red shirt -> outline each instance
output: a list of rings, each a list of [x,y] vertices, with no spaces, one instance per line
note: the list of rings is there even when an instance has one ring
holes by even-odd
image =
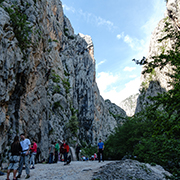
[[[67,152],[68,154],[69,150],[69,144],[68,146],[65,142],[65,144],[62,144],[60,148],[60,152],[63,153]]]
[[[37,144],[35,143],[34,143],[32,148],[31,146],[31,152],[33,152],[37,153]]]

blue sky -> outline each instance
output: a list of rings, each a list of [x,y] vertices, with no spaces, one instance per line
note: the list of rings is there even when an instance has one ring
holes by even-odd
[[[109,99],[118,105],[122,100],[133,94],[137,93],[140,86],[141,67],[132,62],[132,58],[140,59],[147,54],[151,33],[157,25],[159,21],[164,17],[165,7],[166,4],[164,0],[98,0],[93,0],[89,1],[85,0],[62,0],[64,13],[70,20],[76,34],[80,33],[91,36],[94,46],[94,55],[96,62],[96,80],[101,94],[104,99]]]

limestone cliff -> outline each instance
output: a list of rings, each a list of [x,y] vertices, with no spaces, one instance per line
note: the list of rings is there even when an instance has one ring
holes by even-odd
[[[123,109],[124,109],[127,115],[128,116],[132,116],[134,115],[137,104],[137,99],[139,95],[139,93],[132,95],[127,98],[121,102],[120,102],[119,106]]]
[[[95,79],[95,64],[93,43],[90,37],[81,34],[75,35],[70,22],[63,12],[62,4],[60,0],[6,0],[1,1],[0,14],[0,153],[6,152],[15,135],[24,132],[30,139],[35,138],[42,152],[42,157],[47,157],[49,144],[51,141],[64,138],[68,140],[71,146],[77,141],[95,144],[100,136],[104,141],[110,133],[117,126],[118,122],[109,111],[107,106],[100,94]],[[121,114],[121,110],[115,113]]]
[[[167,32],[165,32],[165,29],[167,25],[168,24],[173,27],[175,31],[178,31],[180,27],[180,0],[168,0],[166,6],[167,4],[167,9],[165,13],[165,16],[159,23],[152,34],[150,43],[149,47],[149,51],[147,57],[148,62],[151,62],[153,56],[157,56],[161,54],[162,52],[165,53],[169,50],[172,49],[175,41],[176,40],[172,38],[162,40],[164,41],[159,41],[157,40],[161,39],[167,35]],[[155,68],[153,72],[150,74],[145,74],[141,76],[141,81],[140,94],[137,101],[136,113],[141,111],[145,106],[152,103],[148,98],[148,96],[156,96],[158,92],[159,93],[170,90],[172,86],[169,86],[168,82],[171,81],[170,77],[166,74],[171,73],[172,73],[172,68],[168,63],[163,69],[157,68]]]

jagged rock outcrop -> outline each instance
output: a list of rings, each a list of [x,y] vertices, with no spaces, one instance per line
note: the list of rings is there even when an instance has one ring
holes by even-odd
[[[71,146],[77,141],[96,144],[100,136],[104,141],[117,125],[117,121],[109,111],[103,99],[100,95],[95,79],[95,68],[94,49],[92,41],[90,37],[81,34],[75,35],[69,19],[64,15],[61,1],[57,0],[6,0],[1,3],[0,12],[0,109],[0,153],[6,153],[14,136],[23,132],[31,139],[35,137],[42,152],[41,157],[47,157],[49,143],[53,140],[67,138]],[[15,21],[13,17],[18,17]],[[117,110],[117,114],[121,113],[121,109],[119,113]]]
[[[117,162],[111,163],[104,166],[102,168],[99,172],[95,173],[94,174],[92,179],[94,180],[98,179],[105,180],[112,180],[116,179],[121,180],[127,179],[125,180],[135,180],[139,179],[148,180],[164,180],[167,178],[164,176],[171,176],[171,174],[163,169],[160,165],[152,166],[149,164],[141,163],[135,160],[127,159],[126,160],[122,160]]]
[[[139,95],[139,93],[132,95],[127,98],[121,102],[120,102],[119,106],[123,109],[124,109],[127,115],[128,116],[132,116],[134,115],[137,104],[137,99]]]
[[[107,99],[106,101],[105,99],[105,103],[108,109],[110,114],[113,115],[113,116],[116,120],[118,124],[124,124],[122,123],[126,120],[123,118],[127,117],[127,115],[125,111],[123,110],[125,109],[120,108],[120,107],[113,103],[111,103],[111,101]]]
[[[157,56],[161,54],[162,52],[165,53],[169,50],[173,48],[175,40],[176,39],[170,38],[159,41],[157,40],[161,39],[167,35],[167,34],[168,33],[163,30],[168,27],[165,26],[168,24],[173,27],[175,31],[179,30],[180,26],[180,0],[168,0],[167,3],[167,10],[165,13],[165,17],[160,21],[152,34],[150,43],[149,50],[147,57],[148,62],[150,62],[151,61],[153,56]],[[150,104],[152,103],[148,98],[148,96],[156,96],[158,92],[159,93],[170,90],[172,87],[168,85],[171,80],[169,76],[166,74],[173,72],[172,68],[168,63],[164,68],[160,69],[161,68],[155,68],[153,72],[150,74],[145,74],[141,76],[141,81],[140,94],[137,101],[136,113],[141,111],[145,106]]]

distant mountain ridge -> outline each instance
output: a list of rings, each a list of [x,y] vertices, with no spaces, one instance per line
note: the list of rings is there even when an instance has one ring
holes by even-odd
[[[135,113],[135,111],[137,103],[137,99],[139,95],[139,93],[132,95],[127,98],[121,102],[120,102],[119,106],[126,112],[127,116],[133,116]]]

